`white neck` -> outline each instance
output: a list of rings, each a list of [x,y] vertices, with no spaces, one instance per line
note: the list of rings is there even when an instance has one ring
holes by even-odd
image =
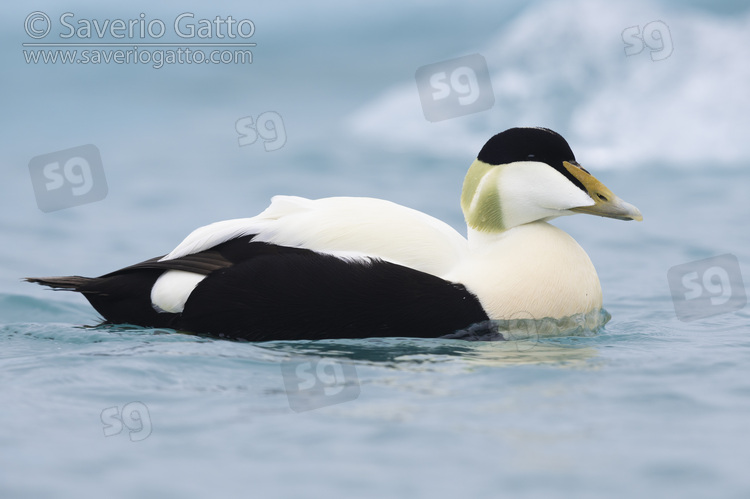
[[[481,231],[467,225],[467,237],[469,245],[469,250],[472,252],[491,251],[491,248],[502,241],[506,236],[507,230],[492,232]]]

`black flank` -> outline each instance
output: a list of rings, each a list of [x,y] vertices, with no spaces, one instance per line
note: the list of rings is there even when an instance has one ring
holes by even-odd
[[[489,318],[475,297],[462,286],[419,271],[384,261],[354,262],[310,251],[301,251],[262,256],[214,273],[199,284],[189,298],[180,321],[186,329],[253,341],[377,337],[440,337]]]
[[[232,240],[200,253],[162,262],[157,257],[96,278],[77,277],[31,278],[26,280],[55,288],[81,292],[108,323],[128,323],[148,327],[167,327],[210,336],[254,341],[382,337],[439,337],[488,319],[477,298],[462,286],[416,270],[383,261],[348,261],[307,250],[251,241],[252,235]],[[207,276],[190,295],[182,314],[160,313],[153,309],[150,298],[151,288],[158,277],[168,269],[186,270]]]

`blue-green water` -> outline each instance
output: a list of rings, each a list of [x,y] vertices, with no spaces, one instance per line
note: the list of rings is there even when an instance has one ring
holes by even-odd
[[[581,216],[561,222],[587,249],[598,267],[612,319],[598,335],[491,343],[448,340],[385,339],[254,344],[202,339],[166,330],[80,327],[96,323],[95,313],[79,300],[62,300],[64,295],[24,288],[0,298],[0,377],[3,496],[89,496],[106,491],[115,496],[189,497],[254,495],[295,496],[311,493],[366,496],[449,495],[534,497],[563,496],[587,497],[653,495],[704,497],[721,491],[721,497],[744,497],[750,490],[745,465],[750,457],[747,419],[750,412],[750,315],[746,309],[687,323],[676,319],[665,273],[671,266],[730,251],[740,259],[744,275],[749,275],[747,234],[739,229],[750,210],[743,196],[750,177],[741,171],[686,174],[659,170],[610,175],[609,183],[630,194],[646,215],[642,225]],[[312,396],[313,411],[294,412],[296,394],[289,391],[282,374],[282,363],[319,362],[324,359],[355,367],[345,381],[359,392],[331,406],[321,394]],[[102,411],[137,401],[147,407],[148,428],[133,420],[120,433],[106,437]],[[95,258],[113,267],[121,264],[99,255]],[[61,271],[71,271],[71,265],[60,261]]]
[[[672,267],[689,264],[706,276],[696,262],[728,253],[737,259],[740,269],[725,268],[729,281],[709,281],[716,299],[750,279],[749,201],[750,157],[743,134],[748,128],[747,76],[736,61],[746,60],[748,13],[739,5],[681,7],[670,3],[619,4],[603,17],[592,2],[570,2],[567,21],[549,5],[516,3],[456,9],[448,2],[432,11],[394,5],[368,11],[342,11],[332,5],[281,12],[268,6],[226,5],[227,13],[203,9],[202,17],[228,14],[256,19],[258,47],[253,67],[170,68],[29,66],[19,61],[26,10],[11,10],[3,18],[5,81],[0,193],[0,487],[1,497],[387,497],[747,497],[750,493],[746,463],[750,462],[750,309],[746,306],[723,311],[698,299],[691,308],[705,318],[679,321],[667,273]],[[363,195],[389,199],[433,214],[463,231],[458,199],[462,178],[482,141],[505,127],[529,124],[550,126],[567,137],[581,164],[645,215],[642,224],[580,215],[554,221],[586,249],[599,272],[610,322],[597,334],[500,342],[388,339],[250,344],[207,339],[165,330],[96,326],[99,318],[83,298],[20,282],[21,276],[98,275],[169,251],[193,228],[217,220],[255,215],[278,193],[308,196]],[[417,67],[477,51],[485,56],[493,76],[496,104],[491,111],[431,124],[422,117],[413,76]],[[39,211],[27,168],[32,157],[90,143],[99,147],[109,189],[105,199],[49,213]],[[675,52],[663,62],[623,54],[622,29],[660,19],[669,24]],[[239,148],[235,123],[267,110],[283,115],[288,140],[282,149],[266,153],[260,143]],[[186,4],[111,11],[90,3],[73,8],[79,17],[173,16],[192,7]],[[580,87],[556,78],[567,71],[582,78]],[[544,11],[568,31],[553,32]]]

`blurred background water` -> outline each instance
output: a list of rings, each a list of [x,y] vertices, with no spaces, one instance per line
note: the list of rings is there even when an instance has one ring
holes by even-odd
[[[693,1],[451,2],[346,6],[330,3],[227,2],[211,5],[182,1],[104,5],[85,1],[6,5],[0,18],[4,146],[0,152],[0,494],[4,497],[159,497],[344,495],[569,497],[702,496],[747,497],[750,491],[745,465],[749,460],[750,371],[747,306],[684,323],[677,317],[666,273],[670,268],[725,254],[735,255],[740,268],[729,272],[735,294],[750,271],[747,225],[750,152],[750,12],[745,2]],[[306,196],[363,195],[388,199],[433,214],[464,232],[458,200],[463,175],[483,143],[494,133],[519,125],[548,126],[566,137],[583,166],[645,214],[641,224],[579,216],[556,221],[585,247],[599,271],[611,322],[596,335],[501,343],[409,339],[253,344],[208,340],[164,330],[85,327],[97,324],[97,314],[78,296],[51,292],[19,281],[27,275],[98,275],[171,250],[191,229],[217,220],[255,215],[275,193]],[[45,12],[53,23],[45,41],[60,42],[60,15],[71,11],[71,20],[162,19],[169,29],[175,17],[252,19],[253,64],[61,64],[26,63],[22,44],[36,41],[23,30],[31,11]],[[436,122],[425,120],[414,76],[419,67],[476,52],[486,59],[496,104],[489,110]],[[87,144],[98,147],[108,188],[105,199],[47,213],[39,210],[29,171],[31,158]],[[347,368],[346,397],[334,405],[312,397],[312,411],[296,412],[281,366],[333,361]],[[243,146],[237,124],[264,114],[279,117],[285,141],[260,140]],[[655,21],[666,27],[638,54],[626,55],[626,37]]]

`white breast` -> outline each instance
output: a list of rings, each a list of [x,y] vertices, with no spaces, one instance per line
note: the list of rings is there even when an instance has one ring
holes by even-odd
[[[470,255],[456,268],[443,278],[462,283],[477,296],[491,319],[543,318],[548,317],[560,318],[600,309],[602,305],[602,291],[596,271],[589,257],[573,238],[563,231],[545,222],[537,222],[516,227],[499,234],[490,235],[470,231]]]

